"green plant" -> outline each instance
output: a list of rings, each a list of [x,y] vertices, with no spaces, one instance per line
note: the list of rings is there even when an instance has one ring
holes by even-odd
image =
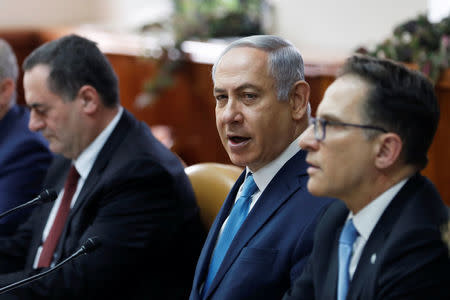
[[[156,65],[157,72],[145,83],[144,92],[152,98],[158,95],[167,88],[171,87],[174,83],[173,75],[183,64],[186,59],[185,55],[181,49],[181,44],[188,39],[199,40],[205,40],[210,38],[243,36],[263,33],[261,22],[261,10],[265,0],[173,0],[175,9],[169,25],[172,31],[174,37],[174,41],[173,45],[162,47],[162,54],[157,58]],[[151,24],[147,28],[155,27],[160,28],[165,26]]]
[[[450,53],[450,15],[437,23],[431,23],[425,15],[420,15],[415,19],[410,20],[401,24],[394,29],[393,35],[381,43],[376,45],[374,50],[368,52],[364,47],[356,51],[362,53],[382,58],[387,58],[410,64],[416,64],[419,70],[429,77],[434,83],[437,81],[442,70],[449,67]]]
[[[202,38],[238,36],[257,34],[261,33],[260,16],[262,0],[181,0],[174,0],[175,8],[175,13],[173,19],[174,32],[178,41],[182,41],[188,38]]]

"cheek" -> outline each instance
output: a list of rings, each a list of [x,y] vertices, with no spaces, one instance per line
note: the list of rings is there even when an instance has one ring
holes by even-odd
[[[216,126],[218,130],[223,126],[222,118],[222,114],[220,109],[216,106],[215,111],[215,116]]]
[[[221,131],[222,126],[222,122],[220,121],[218,116],[216,114],[216,127],[219,132]]]

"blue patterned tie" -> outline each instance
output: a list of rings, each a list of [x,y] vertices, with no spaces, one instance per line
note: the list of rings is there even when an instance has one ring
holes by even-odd
[[[208,272],[202,291],[202,299],[207,291],[217,272],[228,249],[235,235],[244,221],[249,211],[251,197],[258,189],[251,173],[249,173],[243,185],[242,191],[240,196],[234,205],[229,215],[228,220],[223,231],[218,240],[211,259]]]
[[[347,295],[349,283],[349,265],[353,250],[353,245],[358,235],[358,233],[353,223],[352,218],[346,222],[346,223],[341,233],[339,241],[339,268],[338,283],[337,300],[345,300]]]

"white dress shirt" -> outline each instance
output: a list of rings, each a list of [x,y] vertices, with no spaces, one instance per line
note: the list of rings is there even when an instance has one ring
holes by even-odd
[[[365,245],[378,221],[385,210],[395,196],[408,180],[408,178],[402,180],[390,188],[370,203],[355,215],[350,212],[348,218],[353,218],[353,222],[359,234],[353,245],[353,252],[349,267],[350,280],[352,279]],[[375,261],[376,259],[376,252],[371,259]]]
[[[249,214],[252,209],[265,189],[278,172],[285,164],[289,160],[300,150],[299,143],[299,137],[291,143],[278,157],[268,164],[257,171],[253,173],[253,178],[257,187],[258,187],[258,191],[252,195],[249,210]],[[243,188],[243,183],[242,183],[236,195],[235,202],[239,199]],[[222,226],[217,240],[218,240],[228,220],[228,216]],[[246,168],[246,177],[250,171],[251,172],[247,166]]]
[[[249,210],[249,214],[252,209],[259,198],[265,189],[273,178],[289,159],[290,159],[300,150],[299,143],[299,137],[291,143],[278,157],[268,164],[257,171],[253,173],[253,178],[257,187],[258,187],[258,191],[252,195]],[[228,216],[222,225],[219,233],[215,246],[216,247],[218,241],[223,231],[228,220]],[[245,178],[238,191],[235,198],[235,203],[241,195]],[[246,168],[246,177],[251,171],[247,166]],[[200,289],[201,291],[203,288],[204,282],[203,282]]]
[[[87,148],[83,150],[76,160],[72,162],[80,176],[77,185],[77,187],[71,201],[71,208],[73,207],[83,186],[85,181],[89,174],[99,153],[115,128],[123,112],[123,108],[119,106],[119,111],[113,119],[108,125]],[[43,244],[49,233],[54,221],[63,196],[64,187],[59,193],[48,218],[47,223],[43,231],[42,244]],[[42,249],[42,245],[38,248],[33,265],[36,269]]]

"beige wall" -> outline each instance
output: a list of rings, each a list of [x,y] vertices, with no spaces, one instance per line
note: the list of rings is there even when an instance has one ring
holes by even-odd
[[[277,34],[290,40],[299,48],[307,61],[320,60],[328,60],[332,62],[343,58],[352,52],[357,46],[364,45],[369,46],[381,41],[391,33],[394,26],[406,20],[426,11],[428,0],[267,0],[273,4],[274,20],[271,33]],[[110,29],[121,30],[129,30],[137,28],[151,18],[158,19],[163,19],[170,13],[171,5],[170,0],[0,0],[0,28],[39,27],[74,25],[85,23],[96,24]]]
[[[61,25],[70,25],[93,21],[97,18],[97,9],[95,9],[96,0],[8,0],[0,0],[0,28],[12,28],[45,27]]]
[[[421,13],[425,13],[427,8],[427,0],[276,0],[274,32],[288,39],[298,47],[305,57],[311,60],[316,58],[333,60],[342,58],[348,54],[360,45],[372,45],[384,39],[391,33],[394,26]]]

